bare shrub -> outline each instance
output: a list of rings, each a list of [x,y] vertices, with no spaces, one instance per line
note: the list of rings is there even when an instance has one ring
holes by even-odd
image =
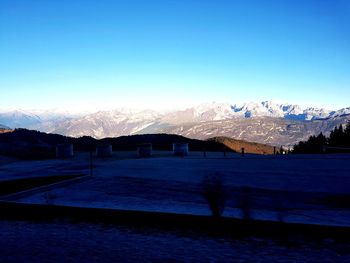
[[[208,203],[210,209],[213,217],[217,218],[221,217],[222,213],[223,213],[226,201],[226,195],[224,187],[224,180],[223,175],[219,174],[220,173],[217,173],[209,175],[203,177],[202,182],[202,193],[204,197]]]

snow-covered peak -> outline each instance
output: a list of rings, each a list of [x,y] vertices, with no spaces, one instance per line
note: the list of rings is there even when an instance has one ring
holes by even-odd
[[[339,116],[346,115],[350,114],[350,107],[346,108],[343,108],[339,110],[331,112],[329,117],[335,117]]]
[[[160,114],[154,111],[150,110],[136,111],[136,110],[121,108],[123,109],[118,109],[110,111],[101,111],[91,114],[84,116],[85,120],[99,119],[112,122],[118,121],[122,121],[135,122],[147,120],[154,120],[160,117]]]
[[[228,103],[209,102],[211,103],[205,103],[201,104],[193,109],[194,115],[195,118],[203,121],[208,120],[219,120],[226,119],[232,117],[232,106]]]
[[[234,116],[239,117],[243,117],[248,118],[266,116],[279,117],[283,117],[283,113],[280,109],[279,105],[276,104],[268,101],[257,103],[259,102],[252,102],[244,103],[243,105],[239,106],[235,104],[233,107]]]
[[[233,110],[235,116],[248,118],[268,116],[269,117],[276,117],[290,119],[309,120],[329,117],[332,111],[325,109],[321,109],[310,107],[303,110],[299,105],[289,104],[280,104],[269,101],[264,101],[259,103],[257,102],[252,102],[246,103],[240,106],[234,105]]]
[[[307,107],[303,112],[303,119],[306,120],[321,119],[328,118],[332,112],[332,111],[325,109],[321,108]]]
[[[24,128],[40,123],[40,117],[34,114],[20,110],[11,110],[13,111],[8,111],[1,113],[0,114],[0,123],[7,126],[11,128]]]
[[[204,103],[194,107],[165,113],[152,110],[139,110],[124,108],[118,108],[114,110],[94,112],[78,116],[59,110],[48,110],[44,111],[38,110],[32,110],[28,111],[20,110],[4,111],[0,112],[0,123],[11,128],[29,128],[47,131],[52,131],[55,127],[60,126],[63,130],[69,121],[75,121],[79,120],[85,123],[94,123],[96,126],[101,125],[107,125],[113,123],[127,123],[131,125],[138,125],[132,129],[153,123],[174,124],[193,123],[224,120],[242,118],[269,117],[276,118],[282,118],[296,120],[304,120],[325,119],[350,114],[350,107],[341,109],[337,111],[331,111],[326,109],[310,107],[306,108],[302,108],[298,105],[285,103],[276,103],[272,101],[263,101],[261,102],[249,102],[241,105],[226,103],[214,102]]]

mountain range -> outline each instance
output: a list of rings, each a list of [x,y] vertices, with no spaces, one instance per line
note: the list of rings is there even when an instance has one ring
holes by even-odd
[[[114,137],[125,135],[152,133],[163,133],[176,134],[196,139],[205,139],[218,136],[226,136],[231,138],[279,146],[290,146],[302,140],[306,140],[310,136],[322,132],[327,134],[337,125],[344,124],[350,120],[350,107],[337,110],[320,109],[311,107],[305,108],[291,104],[280,104],[269,101],[244,103],[240,105],[225,103],[205,103],[198,106],[164,113],[150,110],[141,110],[119,109],[108,111],[101,111],[94,113],[73,115],[67,112],[53,111],[23,111],[19,110],[0,112],[0,124],[12,128],[25,128],[76,137],[87,135],[95,138]]]

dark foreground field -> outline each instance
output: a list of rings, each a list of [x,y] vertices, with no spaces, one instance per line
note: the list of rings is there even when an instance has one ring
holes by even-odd
[[[324,226],[348,230],[350,223],[349,195],[350,177],[349,155],[271,156],[263,156],[231,154],[224,157],[222,153],[208,154],[206,158],[200,153],[191,153],[186,157],[174,157],[169,153],[158,153],[150,158],[138,158],[128,153],[115,153],[111,158],[95,158],[93,176],[70,183],[13,196],[2,197],[0,229],[0,253],[2,262],[78,262],[114,262],[122,260],[128,262],[270,262],[350,262],[350,238],[346,234],[337,239],[337,234],[323,235]],[[83,152],[71,159],[36,161],[7,161],[0,164],[1,179],[5,181],[13,179],[70,174],[89,174],[89,156]],[[230,224],[220,226],[218,231],[209,231],[211,214],[203,192],[203,177],[214,176],[221,177],[226,200],[223,216]],[[242,221],[245,211],[241,203],[245,203],[252,220],[271,220],[272,224],[260,225],[257,232],[248,223],[243,230],[232,222]],[[282,222],[305,225],[318,225],[320,228],[301,228],[272,235],[264,226],[276,230],[275,225]],[[15,216],[10,222],[6,217],[6,202],[11,202]],[[103,213],[108,210],[114,211],[111,220],[107,220]],[[17,206],[26,208],[17,211]],[[63,212],[73,217],[62,216]],[[264,234],[259,236],[261,229]],[[169,224],[161,218],[168,220]]]
[[[67,223],[62,222],[40,223],[21,221],[0,221],[0,253],[2,262],[133,262],[350,262],[350,244],[329,239],[315,241],[286,239],[280,240],[265,238],[248,237],[239,239],[210,236],[190,232],[160,231],[151,228],[142,229],[103,224]]]

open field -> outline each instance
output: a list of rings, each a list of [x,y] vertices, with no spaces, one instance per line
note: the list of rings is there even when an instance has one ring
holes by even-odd
[[[210,211],[203,195],[202,181],[205,176],[215,175],[223,178],[226,204],[223,216],[240,218],[242,214],[241,202],[248,202],[250,215],[256,219],[280,220],[294,222],[350,226],[350,206],[348,202],[350,193],[350,155],[304,155],[270,156],[247,155],[243,157],[233,153],[224,157],[222,153],[208,153],[206,159],[201,152],[195,152],[184,158],[174,157],[168,152],[158,152],[151,158],[137,158],[133,152],[118,152],[109,158],[94,158],[94,166],[93,175],[90,179],[18,198],[13,201],[26,203],[45,204],[119,209],[149,211],[204,215],[210,215]],[[38,175],[45,176],[71,173],[89,174],[89,154],[80,153],[72,159],[8,163],[0,166],[1,178],[6,179]]]
[[[350,155],[304,155],[270,156],[247,155],[243,157],[238,154],[230,153],[225,157],[222,153],[208,153],[206,158],[199,152],[192,152],[188,157],[173,157],[170,152],[156,152],[152,158],[137,158],[134,152],[116,152],[111,158],[93,158],[93,175],[84,180],[79,180],[5,198],[14,202],[31,205],[23,213],[38,213],[38,220],[0,219],[0,259],[4,262],[114,262],[118,261],[129,262],[285,262],[350,262],[350,245],[348,240],[325,238],[317,239],[298,233],[284,234],[273,237],[253,233],[243,236],[231,235],[232,231],[224,235],[187,228],[161,227],[143,224],[142,213],[137,212],[131,217],[136,224],[97,223],[93,221],[73,221],[64,218],[42,221],[40,213],[56,208],[73,207],[119,209],[125,210],[174,213],[182,215],[210,215],[210,210],[203,195],[203,177],[215,175],[222,179],[226,200],[223,216],[227,218],[241,218],[243,214],[242,202],[248,203],[249,212],[254,219],[340,226],[350,226],[349,188],[350,184]],[[78,153],[74,158],[61,160],[29,161],[18,161],[11,159],[0,161],[0,181],[31,177],[76,174],[89,174],[89,153]],[[173,218],[172,225],[177,225],[178,221]],[[40,205],[45,205],[46,209],[41,209]],[[85,210],[85,214],[94,210]],[[191,224],[197,224],[196,218]],[[204,225],[198,225],[199,230]],[[37,204],[36,209],[32,209]]]

